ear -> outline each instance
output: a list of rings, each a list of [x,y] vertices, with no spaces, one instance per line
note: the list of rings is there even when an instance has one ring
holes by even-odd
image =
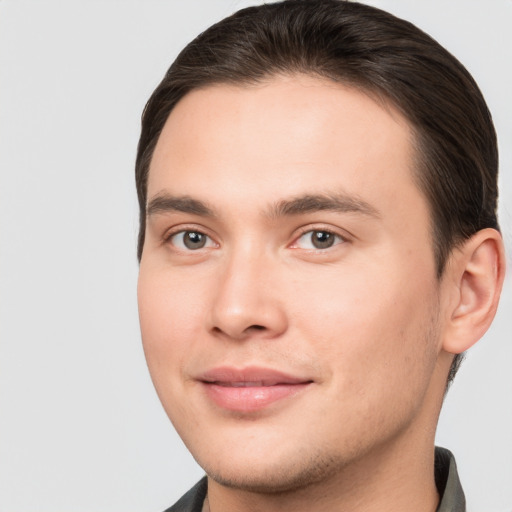
[[[447,323],[443,339],[443,349],[449,353],[456,354],[464,352],[480,339],[488,329],[496,313],[505,273],[505,256],[502,238],[499,232],[491,228],[487,228],[476,233],[461,246],[455,249],[450,257],[446,270],[449,274],[444,284],[450,288],[448,294],[450,298],[446,318]]]

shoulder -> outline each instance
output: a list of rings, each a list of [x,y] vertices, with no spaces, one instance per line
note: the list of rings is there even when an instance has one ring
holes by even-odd
[[[207,478],[205,476],[173,505],[163,512],[201,512],[204,500],[206,496],[207,488]]]

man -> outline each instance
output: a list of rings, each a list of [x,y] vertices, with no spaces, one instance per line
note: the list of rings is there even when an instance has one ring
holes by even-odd
[[[434,434],[445,390],[457,371],[461,355],[487,331],[495,313],[504,276],[503,246],[496,217],[497,148],[491,117],[474,80],[454,57],[411,24],[366,5],[335,0],[290,0],[240,11],[207,30],[182,51],[146,105],[137,159],[137,185],[141,210],[139,304],[143,343],[152,379],[168,416],[207,476],[170,510],[223,512],[257,510],[461,511],[466,509],[453,458],[448,450],[434,449]]]

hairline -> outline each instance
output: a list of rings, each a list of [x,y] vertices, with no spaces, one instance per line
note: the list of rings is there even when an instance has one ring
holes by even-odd
[[[424,175],[428,161],[425,149],[425,136],[412,121],[405,110],[387,92],[380,88],[366,84],[361,80],[342,79],[313,69],[309,70],[294,69],[291,65],[289,70],[272,70],[258,77],[245,78],[241,77],[231,78],[217,78],[190,88],[176,102],[169,111],[159,133],[147,147],[150,151],[147,157],[145,182],[144,186],[145,202],[145,217],[147,213],[147,198],[149,174],[154,153],[168,119],[178,105],[191,93],[216,87],[229,86],[240,88],[248,88],[271,84],[275,78],[291,78],[300,76],[318,79],[326,84],[331,84],[359,92],[365,95],[394,117],[398,114],[403,122],[405,122],[410,132],[409,142],[411,150],[410,172],[415,185],[426,201],[429,214],[429,232],[432,251],[438,281],[442,278],[448,255],[443,255],[436,244],[437,230],[434,206],[424,186]],[[454,249],[460,241],[452,240],[450,250]],[[141,248],[140,261],[143,248]]]

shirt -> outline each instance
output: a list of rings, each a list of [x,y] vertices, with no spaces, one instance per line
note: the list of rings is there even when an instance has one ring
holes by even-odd
[[[465,498],[458,475],[455,460],[453,454],[445,448],[436,447],[435,452],[435,463],[434,472],[436,485],[440,496],[440,502],[436,512],[466,512]],[[201,512],[207,492],[207,479],[205,476],[177,502],[172,506],[163,512]]]

